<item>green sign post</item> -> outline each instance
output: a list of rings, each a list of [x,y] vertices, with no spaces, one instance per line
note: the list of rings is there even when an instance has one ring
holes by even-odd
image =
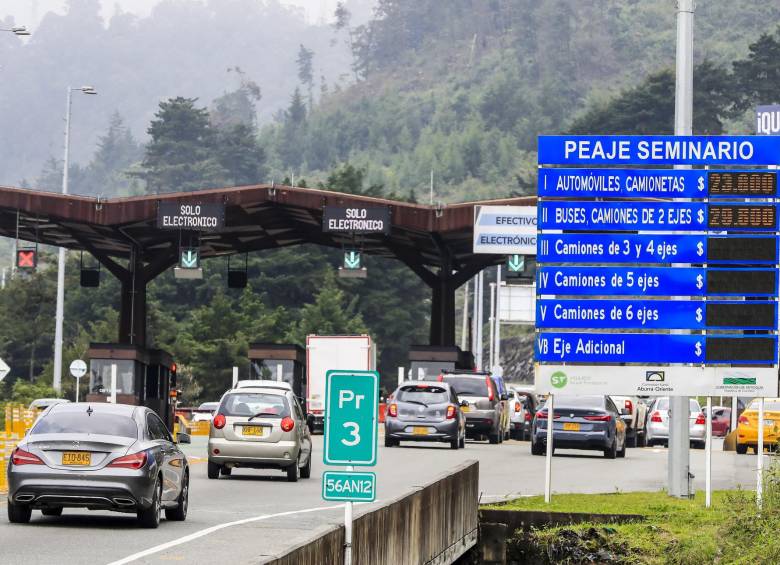
[[[324,500],[336,501],[359,502],[373,502],[376,498],[376,477],[375,473],[369,472],[350,472],[328,471],[323,474],[322,485],[322,495]]]
[[[179,267],[185,269],[195,269],[199,268],[199,248],[181,248]]]
[[[361,268],[361,255],[360,251],[351,250],[349,251],[345,251],[344,254],[343,269],[356,270]]]
[[[351,465],[370,466],[375,465],[377,453],[377,436],[379,391],[378,393],[379,377],[377,371],[361,371],[331,370],[326,373],[325,421],[324,430],[324,463],[328,465]]]

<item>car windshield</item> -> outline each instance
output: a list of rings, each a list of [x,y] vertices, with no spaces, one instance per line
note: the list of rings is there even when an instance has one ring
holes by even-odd
[[[89,412],[85,410],[78,412],[57,412],[51,413],[39,419],[31,431],[31,435],[44,434],[86,434],[118,436],[137,439],[138,433],[136,422],[131,417],[115,414],[102,413],[95,411]]]
[[[200,410],[209,410],[213,411],[217,409],[220,403],[216,402],[206,402],[201,404],[198,408]]]
[[[277,417],[281,418],[290,416],[290,410],[289,405],[285,396],[271,393],[248,392],[229,394],[224,398],[218,411],[225,416],[246,417],[251,417],[259,414],[263,417]]]
[[[464,376],[445,375],[443,380],[452,386],[457,395],[476,396],[480,396],[485,397],[489,396],[488,386],[484,377]]]
[[[780,411],[780,401],[768,400],[764,400],[764,411]],[[758,411],[759,406],[757,405],[759,404],[757,400],[753,400],[748,408],[749,410]]]
[[[446,403],[449,399],[449,395],[446,389],[440,386],[422,385],[415,385],[411,386],[403,386],[398,392],[396,400],[400,402],[421,402],[425,404],[435,404]]]
[[[556,395],[554,401],[556,410],[559,408],[593,408],[604,409],[604,396],[560,396]]]

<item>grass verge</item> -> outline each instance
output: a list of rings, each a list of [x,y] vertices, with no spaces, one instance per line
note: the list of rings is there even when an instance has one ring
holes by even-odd
[[[608,525],[591,523],[537,530],[528,533],[516,532],[508,543],[508,562],[523,563],[618,563],[700,565],[706,563],[780,564],[780,471],[773,469],[766,475],[765,490],[766,494],[763,511],[759,513],[755,504],[755,493],[748,491],[714,491],[712,509],[704,508],[704,492],[698,492],[694,500],[681,500],[669,497],[665,492],[623,493],[592,495],[555,495],[551,504],[545,504],[542,497],[531,497],[485,507],[505,509],[616,514],[641,514],[647,518],[644,522]]]

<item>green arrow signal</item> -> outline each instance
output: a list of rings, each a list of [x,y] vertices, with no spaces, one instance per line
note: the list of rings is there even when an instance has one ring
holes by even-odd
[[[508,269],[511,272],[519,272],[523,271],[524,267],[524,256],[516,254],[509,256],[507,263]]]
[[[351,269],[356,269],[360,268],[361,258],[359,252],[351,251],[345,252],[344,259],[344,264],[346,268]]]
[[[190,249],[185,252],[182,252],[181,259],[181,266],[185,268],[197,268],[198,264],[198,252],[194,250]]]

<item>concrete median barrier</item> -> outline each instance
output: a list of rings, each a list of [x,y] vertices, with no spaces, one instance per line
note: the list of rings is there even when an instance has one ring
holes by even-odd
[[[479,466],[477,461],[468,461],[448,473],[420,486],[414,486],[404,495],[382,503],[379,507],[358,514],[354,521],[352,557],[354,565],[413,565],[421,564],[442,565],[452,563],[477,543],[478,531]],[[309,540],[263,562],[270,565],[342,565],[344,558],[344,525],[335,525],[315,533]]]

